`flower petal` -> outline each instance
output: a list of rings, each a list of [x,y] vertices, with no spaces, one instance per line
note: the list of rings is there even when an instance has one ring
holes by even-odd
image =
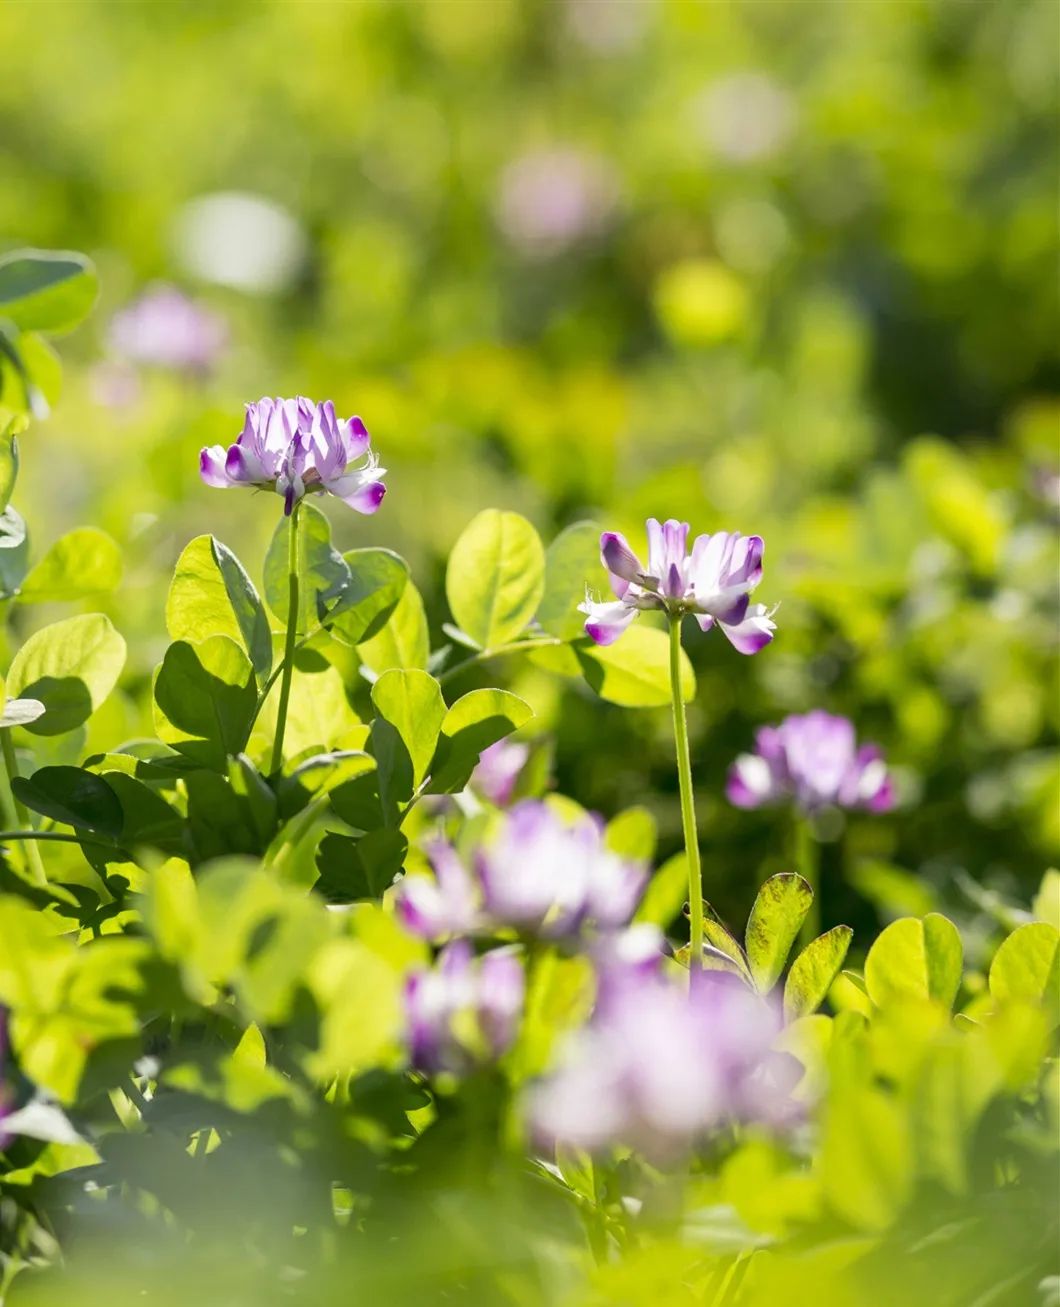
[[[771,612],[763,605],[759,604],[748,608],[746,617],[738,624],[732,626],[719,621],[723,633],[737,651],[746,655],[751,655],[760,651],[772,641],[776,625],[771,618]]]
[[[620,601],[606,602],[600,603],[587,601],[578,607],[588,616],[584,625],[585,631],[596,644],[606,646],[615,642],[626,629],[635,616],[636,609]]]
[[[601,535],[601,560],[611,577],[612,587],[617,598],[623,597],[630,583],[637,583],[644,571],[642,564],[630,548],[624,536],[616,532],[606,532]]]
[[[226,450],[221,444],[210,447],[204,447],[200,453],[200,476],[206,485],[216,488],[229,488],[233,484],[226,473]]]

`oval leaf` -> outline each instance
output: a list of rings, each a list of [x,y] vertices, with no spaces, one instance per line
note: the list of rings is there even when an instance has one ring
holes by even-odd
[[[107,532],[91,527],[81,527],[71,531],[54,543],[44,556],[30,571],[21,586],[18,598],[22,603],[69,601],[97,596],[114,590],[120,583],[123,569],[121,549]]]
[[[603,700],[625,707],[657,707],[669,704],[671,700],[669,673],[669,636],[663,631],[638,623],[629,628],[615,644],[607,647],[596,646],[591,640],[582,639],[571,645],[534,650],[529,656],[532,662],[554,672],[570,676],[581,675]],[[695,675],[686,653],[681,651],[681,692],[685,702],[693,701],[696,691]]]
[[[348,552],[342,556],[350,572],[350,579],[328,611],[327,624],[332,631],[350,644],[357,645],[380,632],[395,609],[408,582],[409,572],[407,563],[396,553],[383,548],[366,548]]]
[[[446,571],[446,592],[451,612],[462,631],[484,650],[499,647],[521,633],[533,617],[543,594],[545,557],[540,538],[531,523],[518,514],[489,509],[475,517],[453,546]]]
[[[426,670],[430,654],[428,625],[421,595],[410,581],[405,586],[398,603],[381,629],[359,645],[358,652],[365,666],[377,675],[392,668],[415,668]]]
[[[123,822],[123,807],[114,792],[100,776],[73,766],[53,766],[39,769],[30,778],[16,777],[12,778],[12,790],[16,798],[34,811],[64,824],[116,837],[121,834]]]
[[[161,740],[201,765],[225,772],[228,758],[244,751],[257,698],[252,667],[245,653],[234,640],[218,634],[196,645],[182,640],[170,646],[157,673],[154,688],[156,729]]]
[[[584,615],[578,611],[578,605],[584,600],[587,585],[599,580],[601,567],[600,554],[600,528],[595,522],[580,522],[568,527],[558,535],[546,551],[544,591],[537,614],[538,622],[549,633],[563,640],[577,639],[584,634]]]
[[[109,695],[123,667],[126,651],[126,643],[105,615],[87,614],[49,625],[32,635],[13,660],[7,679],[8,690],[14,697],[36,699],[45,705],[45,714],[24,726],[31,733],[48,736],[64,733],[82,725]]]
[[[784,1014],[786,1020],[791,1021],[814,1013],[825,999],[844,962],[853,933],[850,927],[841,924],[812,940],[793,962],[784,987]]]
[[[379,677],[372,689],[372,700],[379,715],[371,728],[371,751],[377,760],[379,775],[379,792],[385,805],[407,800],[424,778],[436,748],[441,727],[447,711],[438,682],[427,673],[414,669],[402,670],[392,669]]]
[[[299,509],[301,547],[298,631],[305,633],[317,626],[327,609],[350,582],[349,567],[331,542],[331,528],[328,518],[312,504],[303,501]],[[264,565],[264,592],[267,605],[282,625],[286,624],[289,607],[289,519],[281,519],[270,542]]]
[[[746,953],[752,977],[759,991],[765,993],[771,989],[781,974],[789,953],[812,903],[813,892],[807,881],[795,873],[782,873],[767,880],[759,890],[748,921],[745,936]]]
[[[1036,1003],[1046,1001],[1055,1010],[1060,1000],[1060,933],[1050,923],[1032,922],[1019,927],[1002,942],[992,962],[989,973],[989,986],[992,996],[999,1001],[1021,1000]]]
[[[63,251],[19,250],[0,259],[0,316],[11,320],[23,331],[61,332],[72,329],[84,318],[94,304],[98,291],[98,279],[92,261],[80,253]]]
[[[248,654],[259,678],[266,678],[272,666],[272,642],[267,617],[256,589],[238,559],[227,547],[210,535],[201,535],[189,542],[178,559],[166,601],[166,625],[171,639],[197,643],[216,635],[227,636],[240,644]]]
[[[441,725],[441,732],[432,764],[430,790],[434,793],[451,793],[461,790],[466,786],[483,750],[518,729],[533,717],[533,711],[525,701],[510,692],[496,689],[478,689],[464,695],[448,709]]]
[[[893,1002],[932,999],[948,1007],[952,1005],[961,981],[963,950],[959,934],[952,922],[940,914],[931,913],[922,918],[903,918],[890,924],[874,942],[867,955],[864,972],[867,991],[874,1004],[881,1007]]]

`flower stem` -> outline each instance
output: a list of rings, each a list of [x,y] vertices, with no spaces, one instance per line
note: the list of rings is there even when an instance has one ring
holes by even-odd
[[[702,877],[695,813],[686,714],[681,688],[681,616],[675,616],[670,619],[670,674],[676,757],[679,781],[682,821],[688,872],[690,923],[690,972],[698,971],[702,965],[704,939]]]
[[[18,775],[18,767],[13,743],[11,739],[10,728],[0,728],[0,743],[7,780],[7,796],[17,821],[27,828],[32,828],[28,811],[14,794],[12,782]],[[40,851],[34,839],[25,842],[24,853],[28,869],[37,883],[42,886],[47,886],[47,877]]]
[[[813,897],[800,932],[800,944],[803,948],[820,933],[821,917],[819,861],[819,847],[814,837],[809,819],[797,812],[794,819],[793,841],[795,866],[798,873],[809,884]]]
[[[300,503],[295,502],[289,520],[289,547],[288,560],[289,604],[280,689],[271,768],[273,774],[279,771],[283,760],[283,747],[298,631],[300,572]]]

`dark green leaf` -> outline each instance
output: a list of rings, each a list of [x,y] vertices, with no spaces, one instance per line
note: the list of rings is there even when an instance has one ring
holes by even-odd
[[[228,758],[244,751],[257,698],[252,666],[240,646],[226,636],[214,636],[196,645],[180,640],[169,647],[156,676],[154,689],[156,726],[160,739],[201,765],[226,773]]]
[[[327,624],[333,632],[352,645],[357,645],[380,632],[397,606],[408,580],[408,565],[394,552],[379,548],[367,548],[348,552],[343,556],[351,578],[328,609]]]
[[[317,854],[317,865],[321,875],[313,888],[330,902],[347,903],[367,899],[378,899],[392,883],[402,868],[408,845],[406,837],[398,830],[378,829],[358,838],[330,832],[321,841]]]
[[[311,503],[303,502],[300,507],[301,557],[298,626],[299,632],[306,633],[318,624],[328,608],[350,583],[349,566],[331,543],[331,528],[327,517]],[[267,604],[281,624],[286,625],[289,603],[289,519],[281,519],[269,545],[264,566],[264,593]]]
[[[12,779],[12,789],[17,799],[34,811],[61,823],[118,838],[122,832],[123,816],[121,804],[113,791],[101,777],[73,766],[53,766],[39,769],[30,778],[16,777]]]

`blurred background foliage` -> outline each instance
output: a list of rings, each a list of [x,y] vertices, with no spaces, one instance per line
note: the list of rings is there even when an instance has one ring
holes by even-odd
[[[121,5],[88,0],[54,7],[12,2],[0,9],[0,242],[87,250],[100,268],[103,298],[88,324],[59,345],[66,370],[61,400],[25,437],[18,500],[38,547],[79,522],[104,527],[127,548],[126,580],[105,606],[131,644],[126,684],[71,747],[79,754],[145,732],[168,571],[190,536],[213,530],[257,569],[276,519],[274,502],[208,491],[195,472],[199,446],[236,437],[245,400],[301,391],[363,415],[389,470],[390,497],[376,519],[332,511],[338,545],[387,544],[408,556],[440,638],[443,557],[464,524],[485,505],[524,511],[546,536],[587,517],[640,536],[645,515],[687,517],[696,529],[759,532],[768,542],[762,600],[781,603],[777,643],[754,661],[689,630],[700,686],[691,721],[708,887],[722,913],[741,920],[763,876],[788,865],[783,817],[734,811],[722,799],[723,771],[761,723],[816,705],[847,713],[897,767],[902,805],[891,817],[854,817],[825,852],[824,918],[867,928],[900,912],[947,906],[974,941],[1008,899],[1025,903],[1057,852],[1056,525],[1060,481],[1056,245],[1057,8],[1049,1],[892,0],[884,4],[695,3],[690,0],[429,0],[425,3]],[[556,786],[608,814],[641,801],[660,818],[663,855],[678,847],[680,823],[665,711],[626,712],[533,667],[510,665],[510,684],[537,709],[536,732],[553,734]],[[107,330],[112,316],[156,280],[176,284],[224,317],[229,343],[210,370],[130,367]]]

